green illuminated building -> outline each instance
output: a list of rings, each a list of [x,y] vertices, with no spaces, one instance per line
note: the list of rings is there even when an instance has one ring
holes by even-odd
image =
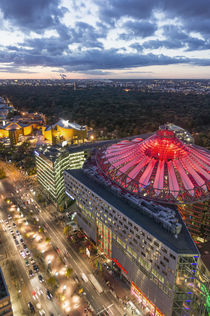
[[[88,143],[80,145],[74,145],[65,147],[57,146],[38,146],[34,152],[36,159],[37,176],[39,184],[42,186],[44,193],[57,204],[61,211],[69,199],[65,193],[64,176],[64,170],[74,169],[78,169],[82,168],[84,162],[91,152],[96,148],[115,141],[105,141],[98,143]]]

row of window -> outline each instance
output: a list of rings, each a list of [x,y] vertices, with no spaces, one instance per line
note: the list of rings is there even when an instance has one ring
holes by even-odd
[[[151,262],[155,259],[155,261],[162,259],[160,263],[165,269],[169,262],[169,254],[171,259],[175,260],[177,258],[171,254],[155,240],[149,235],[140,228],[135,225],[125,217],[121,215],[117,212],[110,206],[103,201],[103,200],[96,196],[90,191],[83,186],[75,180],[70,177],[71,182],[70,183],[71,188],[75,191],[82,197],[82,202],[92,211],[90,212],[95,212],[95,218],[96,216],[105,222],[114,231],[128,244],[132,246],[133,250],[134,257],[136,252],[134,250],[135,248],[138,254],[139,252],[140,254],[139,247],[141,247],[141,255]],[[162,253],[166,254],[168,257],[162,255]],[[126,221],[126,224],[122,223]],[[126,228],[129,232],[125,230]]]

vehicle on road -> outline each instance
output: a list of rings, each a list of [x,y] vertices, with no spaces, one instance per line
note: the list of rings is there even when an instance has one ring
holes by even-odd
[[[84,274],[86,273],[82,273],[81,276],[82,280],[87,283],[88,281],[88,279],[86,275]]]
[[[28,260],[25,260],[25,265],[28,266],[29,266],[29,264]]]
[[[37,265],[35,263],[33,266],[33,270],[37,273],[38,273],[39,269]]]
[[[31,278],[35,275],[34,274],[32,270],[29,270],[29,275]]]
[[[26,256],[24,251],[22,250],[21,249],[20,254],[25,260],[25,258]]]
[[[52,300],[53,296],[51,292],[50,292],[48,288],[46,291],[47,298],[50,300]]]
[[[42,276],[42,274],[41,276],[39,273],[38,278],[41,283],[45,281],[44,280]]]
[[[30,301],[28,304],[28,307],[31,312],[31,313],[35,313],[35,310],[33,305]]]

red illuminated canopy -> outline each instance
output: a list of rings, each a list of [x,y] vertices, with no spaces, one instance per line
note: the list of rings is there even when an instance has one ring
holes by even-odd
[[[192,202],[209,198],[210,162],[210,153],[203,148],[192,145],[186,145],[178,139],[172,131],[166,130],[159,130],[153,135],[145,140],[137,138],[130,140],[125,140],[112,145],[97,155],[97,162],[103,173],[122,188],[145,198],[171,203],[181,203]]]

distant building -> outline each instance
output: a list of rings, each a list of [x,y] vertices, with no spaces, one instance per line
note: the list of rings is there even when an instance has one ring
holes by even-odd
[[[11,144],[17,144],[20,135],[25,135],[23,136],[31,135],[33,131],[33,126],[31,125],[25,125],[21,123],[15,122],[11,122],[7,124],[0,126],[0,139],[3,138],[9,138]]]
[[[2,315],[7,316],[12,316],[13,314],[12,307],[10,299],[10,294],[9,294],[7,286],[1,269],[0,267],[0,316]]]
[[[172,123],[167,123],[165,124],[160,126],[159,129],[168,130],[169,130],[173,131],[178,138],[185,143],[189,144],[193,144],[194,143],[194,139],[192,135],[186,130]]]
[[[54,144],[63,143],[61,142],[66,141],[72,144],[76,144],[83,143],[84,141],[87,137],[87,128],[86,126],[82,126],[78,124],[70,122],[66,120],[60,119],[58,122],[50,126],[43,127],[42,129],[42,133],[46,140],[47,139],[50,143]]]

